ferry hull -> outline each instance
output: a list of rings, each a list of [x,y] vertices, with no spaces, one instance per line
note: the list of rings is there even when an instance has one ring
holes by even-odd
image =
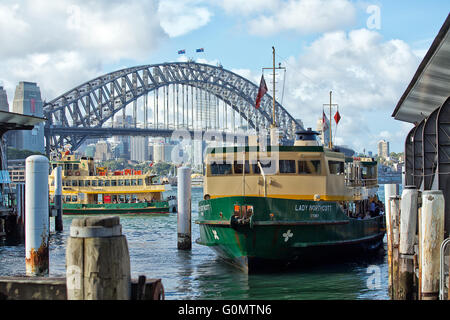
[[[112,215],[133,214],[138,214],[142,215],[151,214],[169,214],[174,212],[174,206],[165,201],[150,204],[148,203],[130,203],[108,204],[63,204],[63,215],[90,215],[105,214]]]
[[[199,217],[200,237],[197,242],[211,247],[224,259],[247,272],[293,264],[303,264],[327,262],[331,263],[341,258],[361,254],[369,254],[382,246],[382,240],[384,236],[382,217],[360,220],[348,218],[336,203],[323,201],[313,201],[255,197],[227,197],[202,201],[199,205]],[[233,216],[234,206],[253,206],[253,214],[247,223],[237,223]]]

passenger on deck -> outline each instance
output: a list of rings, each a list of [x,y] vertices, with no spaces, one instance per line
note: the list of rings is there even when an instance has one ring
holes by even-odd
[[[375,216],[375,214],[376,206],[374,201],[373,199],[370,203],[369,208],[369,212],[371,216]]]

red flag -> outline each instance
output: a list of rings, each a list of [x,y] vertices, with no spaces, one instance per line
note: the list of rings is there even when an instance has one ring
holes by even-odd
[[[152,167],[153,166],[153,162],[151,162],[149,166]]]
[[[328,120],[324,112],[323,113],[323,117],[322,121],[323,131],[324,133],[327,129],[328,131]]]
[[[260,106],[260,105],[262,98],[267,91],[268,91],[263,75],[262,75],[258,92],[256,99],[255,109],[256,108],[257,110]]]
[[[336,124],[338,124],[339,120],[340,122],[341,117],[338,111],[337,111],[334,117]]]

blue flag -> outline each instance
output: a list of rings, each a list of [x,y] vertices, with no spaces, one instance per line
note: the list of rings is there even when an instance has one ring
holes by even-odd
[[[184,50],[180,50],[179,49],[178,54],[185,54],[185,50],[183,49]]]
[[[200,49],[196,49],[196,52],[204,52],[204,48],[198,48]]]

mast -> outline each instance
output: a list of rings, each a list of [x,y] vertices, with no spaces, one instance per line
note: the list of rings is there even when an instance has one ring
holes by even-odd
[[[332,106],[338,106],[338,104],[332,104],[332,92],[331,90],[329,94],[330,96],[330,100],[329,104],[323,104],[323,106],[329,106],[329,119],[330,123],[329,130],[329,137],[328,148],[331,149],[332,149],[332,123],[331,119],[332,115]],[[323,134],[325,134],[324,132]]]
[[[276,104],[275,96],[276,84],[276,77],[275,70],[282,69],[286,69],[285,67],[281,67],[281,66],[281,62],[279,67],[277,67],[275,65],[275,48],[276,47],[272,46],[273,58],[273,63],[272,67],[268,68],[262,68],[263,70],[267,69],[271,69],[273,73],[272,78],[273,82],[273,86],[272,113],[272,121],[271,128],[275,128],[277,127],[276,118],[275,106]]]
[[[330,118],[329,116],[330,122],[329,139],[329,148],[332,149],[332,127],[331,114],[332,98],[332,91],[330,91],[330,105],[329,112]]]
[[[272,46],[273,52],[273,120],[272,127],[276,127],[275,108],[275,50],[274,46]]]

